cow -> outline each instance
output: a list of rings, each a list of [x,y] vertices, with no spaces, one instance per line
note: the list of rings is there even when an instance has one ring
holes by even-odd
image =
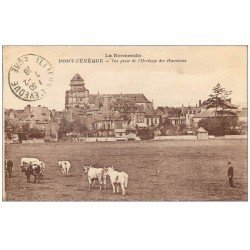
[[[42,177],[43,167],[42,168],[41,164],[26,164],[23,166],[21,166],[22,170],[22,172],[24,172],[27,178],[27,183],[30,183],[30,176],[33,175],[34,177],[34,183],[36,183],[37,179],[39,184]]]
[[[124,195],[126,194],[126,190],[128,183],[128,174],[124,172],[121,172],[115,171],[113,167],[107,167],[109,168],[104,168],[104,170],[109,177],[112,185],[113,191],[113,193],[119,193],[119,187],[121,187],[122,193],[122,195]]]
[[[102,185],[106,190],[106,176],[105,172],[103,168],[95,168],[90,165],[91,166],[83,166],[86,175],[87,175],[89,183],[89,189],[93,188],[94,186],[95,181],[98,180],[100,185],[100,190],[102,189]]]
[[[37,165],[40,165],[41,169],[41,180],[43,177],[43,173],[45,169],[45,163],[43,161],[39,161],[41,162]]]
[[[70,167],[71,167],[71,165],[69,161],[59,161],[58,164],[59,167],[61,167],[63,175],[68,175]]]
[[[27,164],[29,165],[30,164],[40,164],[40,160],[37,158],[31,158],[23,157],[25,158],[21,158],[21,167]]]
[[[8,174],[9,178],[11,178],[13,167],[13,161],[9,160],[10,159],[5,159],[5,163],[4,161],[5,165],[5,176],[6,178]]]
[[[41,162],[38,158],[31,158],[23,157],[25,158],[21,158],[21,168],[24,168],[22,167],[32,165],[36,164],[34,165],[39,165],[41,169],[41,174],[40,176],[42,180],[42,175],[45,169],[45,164],[42,160]]]

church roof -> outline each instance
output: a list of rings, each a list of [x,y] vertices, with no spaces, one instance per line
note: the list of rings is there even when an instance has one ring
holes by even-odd
[[[85,83],[84,84],[84,80],[77,72],[74,77],[71,79],[70,86],[80,85],[84,85]]]
[[[104,98],[104,97],[108,96],[110,97],[113,102],[114,100],[117,104],[126,103],[150,103],[150,101],[142,94],[90,94],[89,97],[89,102],[92,104],[96,104],[96,102],[103,102]]]
[[[84,81],[82,77],[77,73],[75,75],[71,80],[72,81]]]

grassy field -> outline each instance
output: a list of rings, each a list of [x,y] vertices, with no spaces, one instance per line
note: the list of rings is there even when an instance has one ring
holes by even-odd
[[[13,160],[14,164],[13,177],[5,179],[6,199],[12,201],[130,201],[232,201],[247,200],[247,140],[210,140],[208,141],[143,141],[139,142],[77,143],[25,144],[19,144],[5,145],[5,153],[6,157]],[[82,165],[94,164],[98,167],[114,166],[117,170],[127,172],[129,176],[127,195],[113,194],[109,180],[107,190],[99,190],[98,186],[89,191],[87,179],[83,171]],[[33,183],[33,176],[30,183],[26,184],[26,175],[20,171],[20,161],[21,157],[36,157],[45,162],[46,166],[44,178],[39,185]],[[229,188],[227,173],[227,161],[231,161],[235,172],[235,188]],[[69,176],[63,176],[61,170],[57,165],[58,160],[69,160],[72,166]]]

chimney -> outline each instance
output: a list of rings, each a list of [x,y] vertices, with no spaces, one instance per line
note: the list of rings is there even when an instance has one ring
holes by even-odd
[[[31,108],[31,105],[29,103],[25,108],[26,111],[30,112]]]
[[[55,119],[56,114],[56,110],[54,109],[52,109],[51,113],[52,117],[54,117]]]
[[[109,109],[110,103],[110,96],[104,96],[104,104],[103,102],[104,108],[105,106],[108,110]]]
[[[200,108],[202,103],[200,99],[199,101],[199,106]]]

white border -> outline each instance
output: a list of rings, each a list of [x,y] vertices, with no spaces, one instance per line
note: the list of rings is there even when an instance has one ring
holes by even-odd
[[[96,202],[70,203],[55,202],[49,203],[24,202],[20,203],[5,203],[0,204],[0,219],[1,239],[0,244],[2,249],[75,249],[79,248],[84,249],[161,249],[165,248],[174,249],[249,249],[249,235],[250,215],[249,202],[154,202],[100,203]],[[143,45],[184,45],[245,45],[249,44],[249,9],[246,1],[231,2],[227,1],[156,1],[92,1],[53,1],[45,0],[37,2],[24,0],[20,1],[1,1],[0,26],[0,34],[1,43],[6,45],[45,44],[55,45],[60,44],[88,45],[110,44],[121,45],[126,44]]]

